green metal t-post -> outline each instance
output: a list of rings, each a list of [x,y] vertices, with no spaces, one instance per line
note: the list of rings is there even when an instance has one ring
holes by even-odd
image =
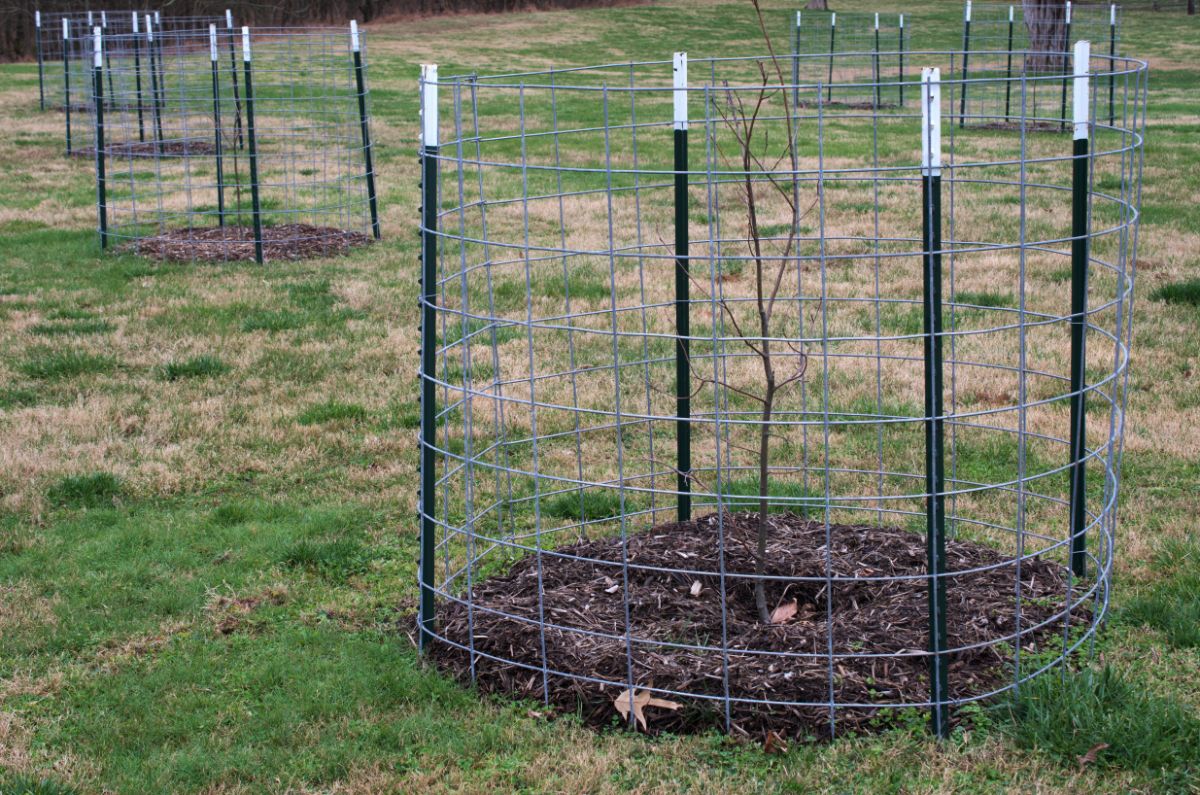
[[[42,26],[40,9],[35,12],[35,45],[38,70],[39,94],[39,109],[44,112],[45,109],[44,68],[42,44]]]
[[[1086,348],[1089,241],[1088,199],[1089,193],[1089,79],[1090,43],[1082,40],[1074,47],[1073,88],[1073,123],[1072,236],[1071,253],[1072,269],[1071,292],[1071,378],[1070,487],[1071,567],[1075,576],[1085,577],[1087,552],[1086,535],[1087,514],[1086,507]]]
[[[93,32],[93,99],[95,111],[95,146],[97,202],[100,242],[102,250],[107,248],[107,217],[106,194],[104,96],[103,54],[102,28],[96,27]]]
[[[131,41],[133,50],[135,85],[135,91],[139,136],[139,141],[144,142],[145,138],[143,99],[140,50],[139,27],[139,20],[137,12],[132,12],[132,37]]]
[[[255,261],[261,265],[264,261],[258,158],[255,124],[255,112],[252,79],[250,28],[243,26],[242,31],[242,41],[247,128],[246,135],[251,186],[253,228],[255,247]]]
[[[874,95],[874,106],[877,110],[880,105],[881,95],[880,80],[881,82],[880,63],[880,48],[879,15],[876,11],[874,18],[874,41],[873,64],[873,79],[875,84]]]
[[[676,52],[673,57],[674,143],[675,303],[676,344],[675,349],[676,381],[676,397],[678,518],[680,522],[691,520],[691,424],[690,401],[691,388],[690,373],[690,296],[688,202],[688,127],[687,98],[688,86],[686,52]]]
[[[351,19],[351,45],[356,82],[361,133],[364,156],[365,175],[373,236],[377,240],[381,239],[381,229],[378,213],[372,147],[367,109],[367,98],[364,68],[361,51],[361,42],[356,21]]]
[[[65,142],[66,146],[66,155],[70,156],[72,152],[71,103],[69,57],[70,41],[70,24],[69,19],[63,18],[63,47],[62,58],[64,81]]]
[[[792,52],[792,69],[793,101],[793,109],[797,108],[799,103],[799,60],[801,44],[801,11],[796,11]]]
[[[1109,69],[1110,73],[1108,82],[1109,96],[1109,123],[1110,127],[1115,125],[1115,76],[1116,67],[1115,63],[1117,36],[1117,8],[1116,4],[1110,4],[1110,26],[1109,49],[1110,60]]]
[[[1014,5],[1009,5],[1008,28],[1008,37],[1005,90],[1005,108],[1004,121],[1007,122],[1010,116],[1011,101],[1013,54],[1015,11]]]
[[[424,651],[432,639],[436,615],[435,590],[436,502],[436,335],[438,181],[438,150],[437,65],[422,65],[420,83],[422,134],[421,157],[422,177],[421,190],[422,194],[421,361],[422,385],[420,531],[419,584],[420,592],[418,627],[419,648]]]
[[[898,48],[898,101],[900,106],[904,107],[904,73],[905,37],[904,14],[899,14]]]
[[[945,479],[942,324],[941,147],[940,70],[928,67],[922,73],[922,168],[923,266],[923,323],[924,345],[927,553],[929,619],[930,727],[935,736],[946,737],[949,733],[949,702],[946,606]]]
[[[836,12],[830,14],[830,32],[828,62],[827,88],[826,97],[827,102],[831,101],[832,84],[833,80],[834,62],[836,43]]]
[[[224,227],[225,220],[223,153],[222,128],[220,105],[220,75],[218,37],[216,24],[210,24],[209,29],[210,53],[214,139],[215,171],[216,188],[217,192],[218,226]]]
[[[972,4],[971,0],[967,0],[965,5],[964,22],[962,77],[960,94],[959,127],[962,128],[965,124],[967,96],[967,83],[969,63]]]
[[[1068,61],[1072,46],[1071,41],[1072,17],[1072,3],[1068,0],[1065,5],[1065,31],[1064,48],[1062,54],[1062,71],[1064,76],[1061,84],[1060,129],[1065,130],[1067,125],[1067,84],[1072,81],[1068,73]]]
[[[144,19],[146,28],[147,42],[147,48],[151,81],[151,95],[156,149],[161,150],[161,146],[164,139],[161,115],[162,111],[160,100],[157,50],[154,38],[153,24],[150,15],[146,14]]]

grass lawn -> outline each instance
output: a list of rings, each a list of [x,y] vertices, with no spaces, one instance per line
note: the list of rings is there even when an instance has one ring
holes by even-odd
[[[92,172],[86,159],[62,157],[60,114],[38,112],[35,64],[0,66],[0,354],[0,793],[758,792],[1200,792],[1200,534],[1194,522],[1200,483],[1200,322],[1196,262],[1200,251],[1197,20],[1173,13],[1125,12],[1126,52],[1151,61],[1151,78],[1130,403],[1112,618],[1089,668],[1037,681],[1020,704],[971,709],[973,718],[946,743],[928,739],[923,720],[899,721],[884,733],[765,755],[759,745],[717,736],[647,738],[616,729],[596,734],[569,717],[547,721],[538,704],[482,699],[423,666],[412,644],[416,554],[418,181],[417,64],[437,61],[445,73],[667,58],[677,49],[699,57],[759,52],[754,17],[747,2],[664,0],[643,5],[582,11],[407,20],[369,28],[370,73],[384,242],[343,258],[295,263],[167,264],[98,252]],[[916,48],[954,47],[960,35],[960,4],[924,2],[880,9],[862,0],[843,0],[837,11],[903,10]],[[766,4],[783,31],[794,5]]]

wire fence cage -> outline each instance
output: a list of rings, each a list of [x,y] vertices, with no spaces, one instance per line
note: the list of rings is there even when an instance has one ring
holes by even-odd
[[[790,85],[787,58],[691,59],[493,76],[440,77],[428,66],[422,76],[422,456],[419,639],[426,654],[482,690],[536,698],[598,724],[816,737],[886,725],[904,710],[928,709],[934,731],[946,733],[960,705],[1006,692],[1089,647],[1109,601],[1129,347],[1146,85],[1144,63],[1089,53],[1081,48],[1071,96],[1077,122],[1060,135],[1027,116],[1015,128],[958,127],[962,52],[916,52],[909,104],[863,108],[830,102],[824,83]],[[1009,82],[1019,114],[1049,77],[1023,74]],[[1109,77],[1120,101],[1110,122]]]
[[[239,29],[211,24],[206,28],[104,38],[105,54],[92,60],[91,108],[102,107],[105,113],[93,116],[93,137],[84,142],[96,156],[99,227],[102,246],[163,258],[181,260],[290,259],[337,254],[380,237],[370,130],[370,106],[367,88],[365,36],[356,28]]]
[[[960,91],[960,123],[1005,124],[1014,122],[1010,78],[1020,74],[1062,77],[1059,82],[1048,81],[1041,85],[1038,96],[1030,98],[1028,104],[1036,109],[1035,115],[1045,118],[1053,115],[1061,126],[1070,122],[1068,91],[1072,49],[1079,41],[1089,41],[1094,52],[1116,57],[1120,51],[1121,8],[1115,4],[1081,4],[1065,2],[1044,7],[1042,17],[1027,17],[1022,4],[981,3],[968,1],[964,7],[963,38],[963,73],[969,77],[1005,77],[1004,81],[979,86],[964,85]],[[1016,58],[1015,52],[1026,52],[1023,58]]]
[[[811,57],[792,57],[791,83],[795,86],[821,82],[826,86],[826,103],[875,104],[904,104],[905,58],[910,46],[904,14],[881,14],[796,11],[790,38],[792,56],[827,56],[823,58]],[[835,86],[841,89],[835,96]]]

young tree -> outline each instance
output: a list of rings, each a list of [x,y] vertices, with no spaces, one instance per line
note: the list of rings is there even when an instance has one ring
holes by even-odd
[[[729,136],[714,142],[724,168],[738,175],[738,197],[745,214],[745,259],[753,268],[753,293],[746,302],[732,302],[723,294],[713,299],[735,335],[758,358],[762,375],[761,389],[752,384],[734,385],[731,380],[696,374],[699,384],[716,384],[757,402],[761,407],[756,448],[740,447],[756,457],[758,506],[754,596],[759,619],[769,624],[771,613],[765,589],[770,503],[772,421],[780,392],[804,378],[808,356],[797,344],[775,338],[774,328],[784,277],[799,268],[798,237],[801,220],[812,206],[801,208],[798,178],[799,162],[793,113],[785,71],[774,50],[758,1],[751,0],[769,56],[757,64],[757,81],[753,86],[734,88],[725,83],[721,98],[712,104]],[[784,235],[764,235],[761,220],[771,207],[786,211],[789,219]],[[783,132],[782,150],[772,150],[770,131]],[[749,304],[752,312],[738,312],[739,306]]]

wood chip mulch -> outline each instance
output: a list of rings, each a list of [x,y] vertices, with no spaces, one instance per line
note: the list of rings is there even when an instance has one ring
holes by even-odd
[[[725,669],[720,651],[664,646],[660,642],[720,647],[723,630],[727,639],[729,689],[734,698],[824,702],[830,698],[830,664],[826,654],[830,625],[836,654],[898,655],[870,657],[834,656],[834,698],[838,704],[912,703],[928,698],[927,581],[921,577],[876,581],[861,578],[923,575],[926,561],[925,536],[893,527],[833,525],[830,556],[833,576],[857,579],[833,584],[832,622],[827,615],[829,589],[823,580],[767,584],[770,607],[797,601],[796,614],[781,624],[761,624],[754,606],[752,578],[726,578],[728,608],[723,628],[719,576],[629,568],[627,587],[622,581],[620,538],[588,541],[556,549],[559,553],[617,563],[593,563],[546,554],[541,555],[542,601],[546,623],[616,635],[611,639],[548,627],[544,635],[550,703],[563,712],[579,712],[591,726],[613,726],[614,698],[626,689],[628,657],[624,637],[626,603],[632,637],[659,642],[632,644],[632,680],[636,686],[720,697]],[[472,621],[476,651],[531,666],[526,668],[475,655],[475,680],[481,691],[543,700],[537,557],[519,559],[504,573],[475,582],[472,616],[463,603],[446,602],[437,615],[439,635],[467,646]],[[1007,565],[949,579],[947,614],[950,647],[982,646],[950,655],[951,696],[958,698],[990,691],[1007,680],[1012,651],[989,645],[1015,630],[1015,568]],[[630,566],[719,572],[718,520],[711,514],[689,522],[663,525],[629,536],[627,554]],[[825,578],[827,562],[825,524],[790,514],[772,514],[767,574]],[[809,739],[829,736],[828,707],[767,706],[733,701],[730,708],[733,732],[761,739],[772,731],[782,738]],[[1062,567],[1033,558],[1022,562],[1021,627],[1026,629],[1061,612],[1068,588]],[[723,700],[669,695],[682,709],[646,709],[649,731],[690,732],[724,728]],[[753,574],[757,514],[725,514],[725,572]],[[1009,556],[973,541],[947,541],[950,572],[1008,562]],[[462,681],[471,681],[468,653],[444,642],[433,643],[432,658]],[[879,727],[877,709],[838,708],[837,732]],[[1062,618],[1024,637],[1023,650],[1062,641]],[[814,658],[741,653],[735,650],[816,653]],[[619,683],[615,687],[552,673],[556,671]],[[1073,622],[1085,623],[1090,613],[1077,605],[1072,611]]]
[[[141,239],[124,247],[131,253],[166,261],[222,261],[253,260],[255,255],[254,228],[247,226],[226,226],[203,229],[181,229]],[[326,257],[344,254],[353,248],[370,244],[373,239],[360,233],[305,224],[285,224],[263,227],[263,246],[264,260],[296,260]]]
[[[207,156],[215,156],[216,150],[214,144],[208,141],[196,139],[156,142],[152,141],[116,143],[106,144],[104,150],[107,157],[120,158]],[[90,145],[88,147],[71,151],[72,156],[91,158],[95,156],[95,147]]]

